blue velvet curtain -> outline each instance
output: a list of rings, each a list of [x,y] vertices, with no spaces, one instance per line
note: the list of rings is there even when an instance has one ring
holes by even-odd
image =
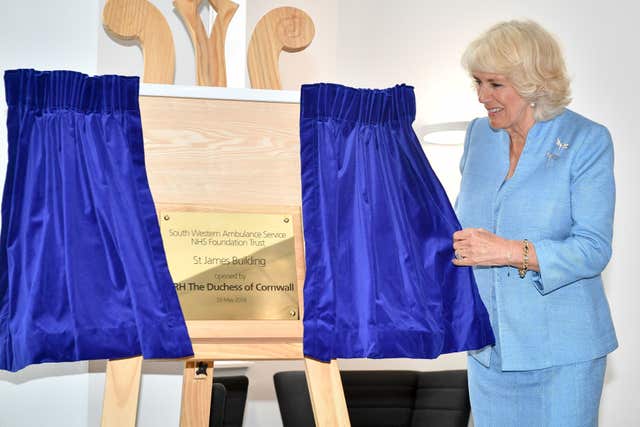
[[[304,228],[307,270],[304,291],[304,355],[323,360],[360,357],[379,358],[402,357],[435,359],[439,354],[480,348],[495,343],[486,310],[480,299],[471,269],[453,266],[452,235],[460,226],[442,186],[430,166],[411,126],[415,118],[415,99],[412,87],[403,85],[384,90],[356,89],[334,84],[315,84],[302,86],[300,129]]]
[[[115,76],[89,77],[78,72],[60,71],[11,70],[5,73],[9,157],[2,206],[2,227],[0,235],[0,369],[15,371],[34,363],[125,357],[142,354],[147,358],[174,358],[192,355],[192,349],[182,314],[167,266],[155,210],[146,176],[141,125],[138,103],[138,78]]]

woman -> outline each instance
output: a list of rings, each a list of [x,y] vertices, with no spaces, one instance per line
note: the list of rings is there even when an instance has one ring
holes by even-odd
[[[565,108],[570,101],[569,81],[559,46],[552,36],[535,22],[510,21],[494,26],[472,43],[463,55],[462,63],[475,81],[479,101],[487,109],[488,117],[474,120],[469,125],[461,164],[462,182],[456,208],[463,229],[453,234],[456,266],[473,266],[481,296],[489,312],[497,344],[471,353],[469,359],[469,385],[475,426],[596,426],[607,355],[618,346],[600,274],[610,259],[615,195],[612,142],[607,129]]]

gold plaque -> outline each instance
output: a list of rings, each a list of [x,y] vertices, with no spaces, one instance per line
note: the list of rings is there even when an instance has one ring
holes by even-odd
[[[298,301],[293,221],[291,215],[170,210],[160,212],[161,232],[169,267],[180,302],[186,320],[219,320],[298,319]]]

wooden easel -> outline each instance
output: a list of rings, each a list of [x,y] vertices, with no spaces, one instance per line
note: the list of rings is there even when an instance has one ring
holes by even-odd
[[[167,92],[169,96],[141,96],[140,105],[144,128],[147,174],[156,204],[188,205],[193,204],[207,205],[250,206],[257,212],[281,212],[283,206],[290,206],[296,236],[295,244],[299,305],[302,312],[302,285],[304,277],[304,265],[301,217],[298,116],[300,107],[293,97],[287,101],[266,102],[267,91],[238,90],[232,93],[263,97],[260,102],[230,98],[229,90],[214,88],[200,88],[190,96],[203,95],[201,99],[175,96],[181,88],[173,86],[155,87],[149,89]],[[214,361],[233,360],[287,360],[302,359],[302,320],[258,320],[252,321],[189,321],[187,324],[196,355],[185,362],[180,423],[181,427],[195,427],[208,426],[213,377]],[[135,427],[141,368],[141,357],[108,362],[102,420],[102,427]],[[337,362],[325,363],[305,358],[305,368],[317,427],[350,425]],[[260,192],[245,183],[253,179],[260,183]]]

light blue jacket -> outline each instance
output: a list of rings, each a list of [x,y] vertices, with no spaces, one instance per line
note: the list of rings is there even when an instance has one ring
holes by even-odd
[[[456,210],[463,227],[483,228],[507,239],[527,239],[534,244],[540,267],[540,273],[530,271],[523,280],[516,269],[509,267],[476,267],[474,271],[481,296],[490,314],[492,326],[500,344],[503,370],[531,370],[589,360],[606,355],[617,347],[617,341],[600,274],[610,259],[615,196],[613,169],[613,149],[610,134],[606,128],[566,109],[562,114],[549,121],[537,122],[530,130],[515,172],[511,179],[504,181],[509,168],[509,136],[505,131],[491,129],[487,118],[473,120],[468,128],[461,165],[462,179]],[[487,348],[471,353],[481,363],[488,367],[491,349]]]

